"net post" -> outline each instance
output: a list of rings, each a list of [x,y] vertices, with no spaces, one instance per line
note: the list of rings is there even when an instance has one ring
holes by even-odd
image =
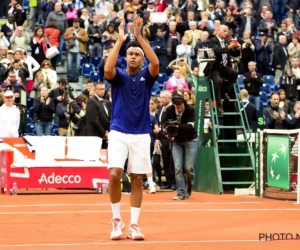
[[[260,185],[260,197],[263,197],[264,191],[264,172],[263,170],[264,166],[264,162],[263,155],[264,157],[263,147],[263,143],[264,131],[262,130],[258,130],[260,134],[259,139],[259,147],[260,151],[259,155],[260,167]]]

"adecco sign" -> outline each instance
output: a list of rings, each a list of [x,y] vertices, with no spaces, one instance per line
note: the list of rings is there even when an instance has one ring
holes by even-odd
[[[60,183],[68,184],[72,184],[74,183],[79,184],[81,181],[81,176],[77,175],[66,175],[62,176],[58,175],[55,175],[55,173],[51,173],[53,174],[47,177],[46,174],[43,173],[38,181],[40,185],[41,184],[43,183],[48,184],[62,184]]]

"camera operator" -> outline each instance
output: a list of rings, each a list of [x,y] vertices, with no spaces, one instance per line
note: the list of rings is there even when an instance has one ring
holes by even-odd
[[[71,102],[67,110],[70,112],[70,119],[72,122],[72,128],[70,128],[74,136],[85,136],[86,134],[86,126],[87,122],[86,115],[86,106],[88,99],[83,93],[76,98],[76,100]]]
[[[165,137],[170,140],[173,159],[174,161],[176,185],[177,187],[177,195],[172,200],[183,200],[190,197],[192,190],[194,175],[194,166],[196,157],[197,145],[197,139],[198,141],[197,133],[194,127],[195,117],[195,111],[194,107],[186,103],[181,92],[177,90],[172,93],[172,101],[173,105],[167,108],[163,117],[162,124],[164,124],[164,129]],[[184,166],[187,179],[185,181],[183,173],[183,168]]]
[[[36,117],[36,124],[35,122],[36,134],[37,136],[41,136],[44,134],[50,134],[52,129],[52,120],[55,109],[53,101],[54,100],[47,96],[48,92],[48,88],[46,87],[41,87],[40,92],[40,97],[35,98],[33,108],[34,106],[34,110]]]
[[[61,78],[58,83],[59,86],[56,88],[50,91],[50,92],[48,96],[54,101],[55,110],[57,109],[57,105],[63,101],[63,97],[65,92],[67,92],[67,96],[70,96],[72,100],[73,99],[74,99],[73,95],[69,88],[65,79],[63,78]],[[55,117],[54,120],[54,121],[57,125],[59,122],[59,118]]]

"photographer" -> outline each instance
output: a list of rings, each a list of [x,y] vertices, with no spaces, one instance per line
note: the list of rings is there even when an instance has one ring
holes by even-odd
[[[75,101],[73,101],[69,104],[68,111],[70,111],[70,119],[72,122],[72,127],[69,129],[73,132],[72,133],[71,135],[78,136],[85,136],[86,134],[86,126],[87,122],[86,115],[86,106],[88,99],[84,94],[82,94],[77,97]]]
[[[181,92],[179,91],[174,91],[172,95],[172,105],[167,108],[162,119],[162,124],[164,124],[164,129],[165,137],[170,140],[175,170],[175,175],[177,190],[177,195],[172,200],[183,200],[190,197],[192,190],[194,175],[194,166],[196,157],[197,145],[197,139],[198,141],[197,133],[194,127],[195,117],[195,111],[194,107],[186,103]],[[187,179],[184,179],[183,170],[184,166]]]

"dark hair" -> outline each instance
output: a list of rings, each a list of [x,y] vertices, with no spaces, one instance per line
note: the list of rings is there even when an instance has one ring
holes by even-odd
[[[58,82],[58,84],[67,85],[66,79],[64,78],[60,78]]]
[[[91,83],[93,83],[94,84],[93,80],[88,80],[86,84]]]
[[[33,36],[37,36],[37,32],[40,30],[42,30],[44,35],[44,30],[43,28],[39,26],[40,27],[37,27],[35,28]]]
[[[178,105],[182,105],[184,103],[184,99],[182,99],[182,98],[178,96],[179,97],[175,96],[172,98],[172,103],[177,106]]]
[[[271,92],[270,99],[275,95],[278,95],[279,96],[278,92],[273,92],[272,94]]]
[[[126,47],[126,51],[131,47],[138,47],[142,49],[143,50],[140,44],[136,41],[132,41],[128,43]]]
[[[21,61],[19,59],[15,59],[13,63],[19,63]]]
[[[46,28],[53,28],[57,29],[57,26],[55,21],[50,21],[47,26]]]

